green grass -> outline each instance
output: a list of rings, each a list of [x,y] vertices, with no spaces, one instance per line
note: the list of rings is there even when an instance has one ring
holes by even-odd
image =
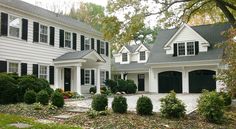
[[[3,129],[1,128],[8,129],[18,129],[15,127],[9,126],[9,124],[21,122],[22,123],[28,124],[32,125],[31,129],[82,129],[79,127],[75,127],[63,124],[43,124],[35,122],[36,121],[32,118],[29,118],[15,115],[5,114],[1,114],[0,112],[0,128]]]

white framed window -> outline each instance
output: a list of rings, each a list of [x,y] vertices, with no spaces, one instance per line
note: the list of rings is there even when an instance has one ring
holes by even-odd
[[[178,55],[180,56],[184,56],[185,54],[185,43],[178,43]]]
[[[84,46],[85,50],[90,50],[91,49],[90,38],[86,37],[85,38],[85,43],[84,44],[85,48]]]
[[[104,85],[104,84],[106,77],[106,72],[102,70],[100,72],[100,84],[103,85]]]
[[[44,65],[39,65],[39,76],[38,74],[39,78],[40,78],[48,80],[48,67]]]
[[[195,53],[195,43],[193,42],[187,42],[187,55],[194,55]]]
[[[40,32],[39,30],[40,34],[39,32],[40,37],[39,35],[40,39],[40,42],[43,43],[48,43],[48,36],[49,38],[48,34],[49,36],[48,30],[48,26],[42,25],[41,23],[40,28]]]
[[[72,36],[70,32],[65,32],[65,47],[68,48],[72,48]]]
[[[105,54],[105,45],[104,41],[101,41],[100,44],[100,50],[101,54]]]
[[[128,60],[128,54],[126,53],[122,53],[122,62],[127,62]]]
[[[16,73],[16,74],[20,75],[20,67],[19,63],[15,62],[8,62],[8,71],[6,72],[11,73]]]
[[[21,32],[21,19],[18,17],[11,15],[9,15],[9,17],[8,21],[10,22],[8,24],[9,28],[8,26],[9,32],[8,30],[9,36],[13,37],[20,38]]]
[[[85,69],[84,72],[84,81],[85,85],[87,85],[91,84],[91,70]]]
[[[145,51],[141,51],[140,53],[139,51],[139,56],[141,61],[147,60],[146,59],[146,52]]]

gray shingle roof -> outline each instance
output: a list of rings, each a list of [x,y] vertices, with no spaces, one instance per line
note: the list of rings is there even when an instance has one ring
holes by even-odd
[[[148,70],[148,66],[143,63],[132,62],[129,64],[125,64],[115,63],[113,62],[112,66],[112,70],[115,71],[127,71],[142,70],[146,70],[144,71]]]
[[[77,51],[75,52],[70,52],[66,53],[55,59],[53,60],[56,61],[71,60],[76,59],[84,59],[82,58],[91,52],[95,50],[90,49],[92,50]]]
[[[125,45],[126,48],[131,52],[135,52],[135,50],[142,44],[137,44],[135,45]],[[151,44],[143,44],[146,48],[147,46],[147,49],[151,50],[152,46]]]
[[[0,0],[0,3],[11,7],[18,8],[16,9],[22,10],[26,12],[30,12],[32,14],[36,16],[40,16],[50,20],[62,23],[69,26],[74,27],[80,28],[84,30],[89,33],[91,33],[89,32],[99,35],[103,35],[100,32],[94,29],[90,26],[89,25],[78,20],[76,20],[70,17],[55,13],[39,7],[33,5],[22,1],[20,0]]]
[[[164,49],[163,48],[164,46],[176,32],[177,32],[178,28],[166,30],[163,30],[159,32],[157,38],[155,42],[155,44],[151,50],[151,53],[148,60],[147,64],[153,64],[164,63],[173,62],[192,61],[210,60],[214,60],[221,59],[223,54],[223,49],[221,48],[217,48],[216,49],[215,44],[220,43],[226,40],[221,34],[222,34],[222,32],[227,30],[230,28],[230,24],[226,23],[220,23],[218,24],[208,25],[194,26],[190,27],[194,30],[210,43],[210,47],[208,48],[208,52],[199,52],[199,54],[195,56],[175,57],[166,54]]]

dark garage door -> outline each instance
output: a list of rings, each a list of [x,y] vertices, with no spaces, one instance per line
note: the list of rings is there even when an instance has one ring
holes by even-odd
[[[216,89],[216,79],[215,81],[214,77],[216,73],[215,71],[207,70],[197,70],[195,71],[189,72],[189,92],[192,93],[201,93],[203,89],[205,89],[211,91]]]
[[[181,72],[171,71],[166,71],[168,72],[163,72],[158,74],[158,85],[159,93],[168,93],[172,90],[173,90],[177,93],[182,93],[182,74]]]

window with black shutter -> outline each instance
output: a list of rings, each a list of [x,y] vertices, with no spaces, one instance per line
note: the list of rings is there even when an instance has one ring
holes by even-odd
[[[7,36],[8,32],[8,14],[2,12],[1,15],[1,35],[3,36]]]
[[[84,69],[81,69],[81,85],[84,85]]]
[[[174,52],[173,56],[177,56],[177,43],[176,43],[172,45],[174,46]]]
[[[7,72],[7,62],[5,61],[0,61],[0,67],[1,65],[0,70],[0,72]]]
[[[81,43],[80,48],[81,46],[81,51],[84,50],[84,42],[85,38],[82,34],[81,37]]]
[[[199,42],[197,40],[195,43],[195,54],[196,56],[199,52]]]
[[[55,42],[55,28],[54,27],[50,27],[50,45],[54,46]]]
[[[91,70],[91,84],[94,85],[95,85],[95,70]]]
[[[49,83],[52,85],[54,85],[54,66],[50,66],[49,69]]]
[[[109,54],[109,44],[110,43],[106,42],[106,55],[108,58]]]
[[[21,63],[21,76],[27,75],[27,63]]]
[[[60,29],[60,45],[58,45],[62,48],[64,48],[64,30]]]
[[[73,33],[73,49],[76,50],[77,44],[77,34],[75,33]]]
[[[22,19],[22,40],[27,40],[28,38],[28,20],[26,19]]]
[[[34,22],[33,25],[33,42],[39,42],[39,23],[38,22]]]
[[[91,38],[91,49],[94,49],[94,38]]]
[[[37,77],[38,77],[38,64],[33,64],[33,75]]]
[[[97,53],[100,54],[100,40],[97,40]]]
[[[110,79],[109,78],[109,71],[106,71],[106,80]]]

